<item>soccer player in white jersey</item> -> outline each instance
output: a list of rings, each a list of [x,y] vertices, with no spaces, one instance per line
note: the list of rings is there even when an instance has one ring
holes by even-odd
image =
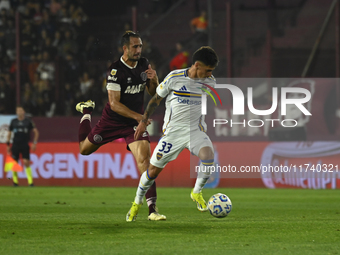
[[[146,127],[150,117],[157,107],[162,99],[166,97],[166,109],[163,128],[163,134],[156,147],[151,158],[149,168],[141,175],[134,202],[126,216],[126,221],[130,222],[135,220],[143,201],[143,197],[158,175],[169,162],[177,158],[180,152],[185,148],[189,149],[192,154],[198,156],[202,162],[201,169],[204,168],[203,174],[199,174],[194,187],[190,195],[197,205],[197,209],[201,211],[207,211],[208,209],[202,194],[202,190],[210,175],[209,169],[214,163],[214,153],[212,143],[206,133],[206,125],[204,122],[204,118],[201,114],[201,95],[209,86],[214,87],[216,82],[212,74],[212,72],[218,64],[218,58],[214,50],[211,47],[205,46],[200,48],[193,54],[192,61],[192,66],[188,69],[184,69],[172,71],[157,88],[156,93],[149,102],[142,119],[139,124],[135,132],[134,139],[138,139],[146,130]]]

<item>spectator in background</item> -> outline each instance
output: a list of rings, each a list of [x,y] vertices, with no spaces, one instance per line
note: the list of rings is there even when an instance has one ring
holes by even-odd
[[[89,93],[94,83],[94,80],[91,78],[90,78],[88,73],[86,72],[84,72],[82,76],[81,76],[79,80],[80,86],[80,90],[81,94],[80,96],[81,100],[85,100],[90,97],[91,97],[90,93]]]
[[[61,9],[61,5],[59,1],[57,0],[51,0],[50,7],[50,11],[51,15],[56,16],[60,10]]]
[[[45,81],[54,82],[55,72],[55,66],[54,62],[50,60],[50,56],[49,53],[50,52],[44,51],[42,55],[42,61],[37,68],[37,72],[39,73],[40,77],[41,80]]]
[[[208,41],[208,36],[207,32],[208,26],[207,15],[206,11],[202,11],[199,17],[196,17],[191,20],[190,25],[191,30],[194,35],[193,38],[195,39],[192,39],[198,42],[196,43],[201,45],[199,46],[206,45],[207,45]]]
[[[33,84],[35,80],[35,75],[41,59],[41,54],[36,54],[38,55],[32,54],[30,60],[29,64],[28,62],[27,70],[30,83]]]
[[[12,20],[10,18],[7,23],[8,26],[7,27],[5,34],[5,47],[7,56],[13,61],[15,60],[15,43],[16,35],[14,25]]]
[[[59,49],[59,48],[61,44],[62,40],[60,31],[56,30],[58,31],[55,31],[53,40],[52,45],[54,48]]]
[[[50,19],[50,16],[47,10],[48,9],[44,9],[42,13],[43,15],[42,19],[42,23],[40,25],[38,29],[38,32],[40,32],[45,29],[48,35],[48,36],[52,36],[54,34],[55,30],[55,26],[54,22]]]
[[[11,113],[9,108],[11,104],[12,98],[11,99],[12,94],[10,90],[10,87],[5,83],[5,79],[2,77],[0,77],[0,114],[7,114]]]
[[[83,57],[85,61],[88,60],[94,60],[98,57],[99,51],[98,42],[97,44],[96,38],[92,35],[91,35],[87,37],[85,47],[84,45],[84,50],[82,51]]]
[[[183,50],[183,48],[182,43],[178,42],[177,44],[176,42],[176,55],[174,56],[170,62],[169,69],[170,67],[170,71],[172,71],[176,69],[182,69],[188,67],[189,58],[189,54],[188,52]]]
[[[7,10],[8,11],[9,11],[11,7],[10,2],[9,0],[0,0],[0,10],[3,9]]]
[[[79,83],[78,78],[79,78],[81,73],[81,69],[79,61],[74,57],[74,54],[70,53],[69,52],[66,56],[65,63],[63,66],[64,68],[64,76],[65,82],[67,82],[71,84],[73,86],[78,85],[79,87]]]
[[[76,55],[78,52],[78,45],[74,39],[73,39],[70,31],[68,29],[64,34],[64,38],[60,46],[59,50],[59,54],[62,58],[66,59],[67,55],[71,53],[71,54]]]
[[[27,21],[25,22],[24,23],[24,27],[21,34],[21,54],[23,59],[25,60],[29,60],[31,55],[35,53],[36,46],[36,36],[34,32],[31,27],[30,23]]]

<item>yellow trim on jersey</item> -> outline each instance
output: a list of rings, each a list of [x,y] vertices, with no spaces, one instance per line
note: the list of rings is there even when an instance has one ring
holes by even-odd
[[[179,73],[175,73],[170,75],[166,78],[164,79],[162,83],[164,83],[171,78],[176,76],[180,76],[185,75],[185,71],[183,71]]]
[[[199,94],[187,92],[174,91],[173,94],[177,96],[192,97],[201,97],[201,94]]]

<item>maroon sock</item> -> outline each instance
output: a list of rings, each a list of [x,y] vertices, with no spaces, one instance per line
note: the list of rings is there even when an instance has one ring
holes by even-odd
[[[91,131],[91,123],[89,119],[84,119],[80,124],[79,126],[78,137],[79,142],[81,142],[85,140],[87,136]]]
[[[157,197],[156,186],[156,182],[154,182],[152,186],[149,189],[145,195],[146,199],[149,209],[149,215],[154,212],[156,212],[156,208],[155,210]]]

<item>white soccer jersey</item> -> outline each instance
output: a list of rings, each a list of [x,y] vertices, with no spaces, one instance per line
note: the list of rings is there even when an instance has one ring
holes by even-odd
[[[206,131],[206,124],[204,120],[204,116],[201,113],[201,95],[204,93],[202,89],[209,90],[205,84],[215,88],[216,81],[213,76],[203,79],[192,79],[188,77],[188,69],[181,69],[170,72],[160,85],[158,86],[156,91],[158,95],[164,98],[167,97],[165,102],[166,108],[165,117],[164,115],[163,133],[166,134],[171,129],[180,129],[188,132],[196,130]]]

